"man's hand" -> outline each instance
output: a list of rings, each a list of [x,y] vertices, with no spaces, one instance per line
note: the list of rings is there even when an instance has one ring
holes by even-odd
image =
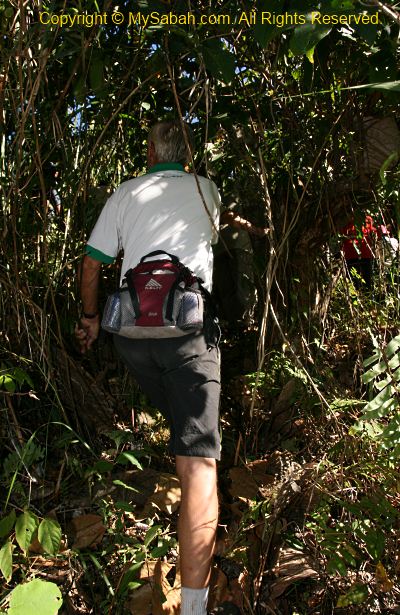
[[[76,325],[75,330],[75,335],[79,343],[81,352],[83,354],[89,350],[93,343],[97,338],[99,333],[100,323],[100,317],[98,314],[96,317],[88,319],[83,317],[80,319],[80,323]]]

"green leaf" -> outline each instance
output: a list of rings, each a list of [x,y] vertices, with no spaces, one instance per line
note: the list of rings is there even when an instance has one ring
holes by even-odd
[[[7,582],[11,579],[12,575],[12,557],[13,551],[15,547],[9,540],[3,546],[0,551],[0,570]]]
[[[134,512],[135,510],[135,506],[127,502],[123,501],[116,501],[115,504],[115,509],[118,510],[125,512]]]
[[[79,104],[83,104],[85,102],[86,98],[87,91],[86,90],[86,82],[83,76],[82,76],[77,79],[77,80],[74,85],[74,92],[76,99]]]
[[[204,41],[202,49],[204,60],[206,66],[215,77],[226,83],[231,82],[235,74],[235,60],[233,55],[228,50],[223,47],[223,44],[220,40],[214,39]]]
[[[339,596],[336,606],[337,608],[341,608],[349,606],[353,604],[360,604],[364,602],[369,597],[368,587],[365,585],[357,583],[358,584],[353,585],[347,593],[343,595]]]
[[[143,562],[137,562],[132,564],[129,568],[125,573],[118,588],[118,594],[120,595],[125,593],[128,588],[130,583],[132,583],[136,578],[136,581],[138,576],[137,574],[143,565]]]
[[[4,387],[8,392],[13,393],[15,392],[16,386],[15,382],[10,375],[6,374],[7,375],[1,375],[0,378],[0,387]]]
[[[137,589],[143,585],[143,583],[135,581],[131,582],[130,581],[127,585],[127,589],[130,591],[135,591],[133,590]]]
[[[362,378],[363,384],[367,384],[373,380],[379,375],[385,372],[386,368],[386,364],[382,361],[381,361],[372,368],[365,373],[363,374]]]
[[[153,526],[148,529],[144,538],[144,545],[147,547],[152,541],[156,536],[160,534],[161,526]]]
[[[5,518],[0,521],[0,538],[2,538],[8,535],[11,531],[14,526],[14,525],[16,518],[15,510],[12,510]]]
[[[392,408],[396,407],[397,403],[396,399],[391,399],[392,391],[392,387],[386,387],[386,389],[377,395],[364,409],[364,415],[360,416],[360,420],[368,420],[372,418],[381,418],[387,415]]]
[[[400,439],[400,412],[397,413],[387,426],[383,430],[380,436],[384,448],[390,448],[399,445]],[[394,403],[396,403],[394,399]]]
[[[367,88],[374,90],[386,90],[398,92],[400,91],[400,80],[395,80],[397,81],[389,81],[385,82],[373,83],[363,86],[359,86],[358,90],[362,88],[361,87]]]
[[[104,70],[104,66],[103,62],[101,58],[97,56],[92,60],[89,71],[90,84],[93,90],[97,94],[101,94],[104,89],[104,76],[103,72]]]
[[[27,583],[19,585],[13,590],[9,596],[9,608],[6,615],[56,615],[62,604],[62,596],[60,591],[56,584],[38,579],[35,579]]]
[[[59,549],[61,540],[61,528],[59,524],[56,520],[49,518],[44,518],[40,524],[38,530],[38,539],[45,552],[51,555],[56,555]]]
[[[15,367],[13,371],[13,377],[18,383],[20,385],[24,384],[25,382],[28,383],[33,389],[33,384],[32,380],[28,374],[25,371],[18,367]]]
[[[363,420],[367,418],[367,414],[378,411],[384,403],[390,399],[392,393],[391,386],[388,384],[385,388],[378,393],[370,402],[368,402],[364,408],[365,415],[360,419]],[[376,419],[376,416],[372,417]],[[378,415],[381,416],[381,414]]]
[[[363,362],[363,366],[366,367],[367,367],[372,364],[381,359],[382,354],[380,351],[376,351],[372,356],[368,358]]]
[[[128,485],[122,481],[118,479],[117,479],[113,481],[113,483],[114,485],[121,486],[128,490],[138,493],[138,490]]]
[[[170,546],[169,542],[165,541],[163,545],[155,547],[151,550],[150,555],[152,559],[157,559],[164,556],[169,552]]]
[[[387,181],[385,176],[385,172],[393,165],[393,163],[397,162],[399,156],[397,151],[393,151],[387,158],[382,165],[379,172],[380,177],[382,184],[382,185],[386,185]]]
[[[315,47],[314,45],[311,49],[307,50],[305,55],[311,64],[314,64],[314,53]]]
[[[331,9],[335,10],[336,15],[349,10],[353,10],[354,9],[354,5],[352,1],[353,0],[331,0]]]
[[[126,451],[122,453],[121,453],[116,460],[116,463],[121,463],[123,464],[130,463],[138,468],[142,470],[143,468],[142,466],[136,457],[132,452]]]
[[[303,55],[312,50],[317,44],[321,40],[330,33],[331,29],[317,24],[306,23],[308,24],[301,25],[295,28],[291,38],[289,47],[291,52],[295,55]]]
[[[284,5],[283,0],[265,0],[262,2],[257,2],[257,20],[251,31],[255,40],[264,48],[265,48],[270,41],[281,34],[283,28],[273,23],[269,23],[269,19],[262,19],[263,12],[267,13],[266,17],[274,15],[280,15],[284,12],[283,7]],[[246,26],[246,21],[245,21],[240,26]],[[249,15],[249,11],[245,11],[245,15]]]
[[[377,381],[374,382],[374,387],[375,387],[377,391],[381,391],[386,387],[390,386],[392,384],[392,380],[390,376],[387,377],[381,380]]]
[[[100,460],[90,469],[101,474],[106,473],[112,471],[114,467],[114,463],[104,460]]]
[[[258,22],[252,29],[253,37],[264,49],[270,41],[281,34],[281,29],[276,26],[272,24],[268,24],[264,25]]]
[[[377,25],[370,24],[358,24],[353,26],[355,31],[357,35],[364,39],[368,44],[368,45],[372,46],[376,38],[378,31]]]
[[[376,562],[380,560],[384,551],[385,545],[385,536],[380,529],[368,529],[363,537],[368,553]]]
[[[34,514],[29,511],[24,511],[18,518],[15,525],[16,539],[20,547],[26,554],[32,541],[33,536],[39,524],[38,518]]]
[[[357,565],[357,562],[354,556],[353,551],[350,547],[346,548],[342,545],[341,545],[339,549],[340,556],[342,556],[343,560],[348,564],[354,567],[358,566]]]
[[[327,567],[327,571],[329,574],[333,574],[337,572],[343,576],[347,575],[347,567],[344,561],[339,556],[335,554],[331,558],[328,562]]]

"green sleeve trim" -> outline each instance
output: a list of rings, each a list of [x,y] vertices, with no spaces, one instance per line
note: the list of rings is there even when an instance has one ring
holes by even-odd
[[[106,254],[95,248],[89,245],[86,245],[85,253],[92,258],[106,264],[112,264],[115,260],[115,258]]]

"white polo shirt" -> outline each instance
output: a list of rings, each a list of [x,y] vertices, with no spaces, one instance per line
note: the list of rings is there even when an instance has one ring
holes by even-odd
[[[155,250],[163,250],[176,256],[199,277],[203,279],[206,288],[211,289],[212,279],[213,256],[211,244],[216,242],[218,238],[202,201],[194,175],[185,172],[179,163],[159,163],[150,169],[148,174],[125,182],[114,192],[105,205],[90,236],[85,252],[96,260],[107,263],[112,263],[120,250],[124,249],[124,256],[121,277],[121,281],[128,269],[137,265],[143,256]],[[216,228],[218,228],[220,200],[217,188],[213,182],[203,177],[198,176],[202,194]]]

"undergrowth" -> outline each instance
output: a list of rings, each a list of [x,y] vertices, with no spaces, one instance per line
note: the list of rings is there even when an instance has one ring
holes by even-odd
[[[400,442],[399,385],[400,346],[398,301],[387,285],[384,296],[369,295],[340,280],[334,292],[322,337],[296,358],[288,347],[269,351],[262,373],[228,370],[223,385],[222,407],[223,451],[220,467],[221,516],[212,585],[213,599],[233,601],[245,614],[294,612],[300,615],[338,613],[394,613],[400,599],[398,580],[399,489],[398,464]],[[179,572],[176,529],[179,498],[173,463],[166,450],[167,433],[164,421],[113,359],[102,383],[105,399],[113,398],[124,415],[97,434],[77,413],[67,422],[70,410],[60,397],[58,382],[51,381],[41,365],[8,352],[0,374],[3,402],[1,436],[2,449],[0,542],[0,571],[5,580],[0,597],[0,612],[29,615],[30,610],[18,611],[21,601],[41,602],[41,613],[131,613],[146,615],[154,605],[172,613],[179,590]],[[224,337],[222,346],[224,359],[229,362],[232,345]],[[98,356],[83,363],[88,375]],[[127,409],[134,409],[133,421],[128,419]],[[103,338],[102,353],[109,343]],[[72,370],[79,363],[75,355]]]

